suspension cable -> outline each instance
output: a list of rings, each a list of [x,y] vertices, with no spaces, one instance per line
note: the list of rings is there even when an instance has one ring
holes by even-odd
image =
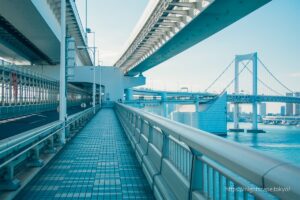
[[[273,92],[281,96],[285,96],[284,95],[277,91],[273,89],[263,81],[259,78],[258,77],[258,81],[262,84],[267,88]],[[248,68],[250,67],[246,67],[247,71],[251,74],[254,72]]]
[[[205,93],[206,92],[218,81],[229,68],[231,66],[235,60],[234,58],[230,63],[221,73],[209,86],[205,89]]]
[[[230,83],[226,85],[226,86],[221,93],[221,94],[225,92],[229,86],[232,86],[230,85],[234,82],[235,78],[234,78],[229,82]],[[250,59],[246,64],[242,64],[245,66],[242,68],[243,69],[239,71],[238,76],[244,71],[247,66],[251,61]]]
[[[278,79],[266,66],[259,58],[257,58],[258,60],[269,74],[283,87],[288,90],[288,91],[294,93],[292,92],[294,91],[289,88]]]

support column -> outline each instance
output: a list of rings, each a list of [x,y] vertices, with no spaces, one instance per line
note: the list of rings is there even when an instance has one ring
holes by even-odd
[[[93,112],[95,115],[96,111],[96,107],[95,109],[96,101],[96,90],[95,75],[96,73],[95,72],[96,68],[95,70],[95,66],[93,66],[93,104],[92,102],[93,106]]]
[[[257,130],[258,129],[257,122],[257,53],[255,53],[254,52],[252,61],[253,63],[253,99],[254,97],[252,104],[252,128],[253,130]]]
[[[128,90],[127,88],[125,92],[126,96],[126,101],[131,101],[133,98],[133,94],[132,89],[128,88]]]
[[[100,78],[99,76],[99,87],[100,85],[99,90],[99,105],[101,109],[102,105],[101,107],[102,101],[102,85],[101,87],[102,81],[102,69],[100,65],[99,68],[100,76],[99,74]]]
[[[66,26],[66,0],[61,0],[61,32],[60,51],[60,90],[59,113],[59,120],[63,122],[65,125],[66,119],[66,79],[65,74],[66,76],[65,69],[65,46]],[[65,129],[63,128],[60,134],[60,140],[61,144],[65,144]]]
[[[200,110],[199,105],[199,96],[197,95],[193,98],[195,98],[195,126],[196,128],[200,128],[199,125],[200,124],[199,121],[199,114]]]
[[[195,97],[195,112],[199,112],[199,97],[197,94]]]
[[[235,60],[235,71],[234,88],[234,94],[239,94],[239,61],[236,55]],[[234,105],[234,129],[239,129],[239,105],[240,104],[236,103]]]

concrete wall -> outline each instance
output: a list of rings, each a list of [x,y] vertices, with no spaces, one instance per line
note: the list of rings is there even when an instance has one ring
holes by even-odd
[[[222,135],[227,133],[227,97],[225,93],[223,96],[219,97],[216,101],[211,104],[205,104],[200,106],[199,112],[175,112],[171,113],[171,119],[175,120],[202,130],[213,133]]]
[[[124,100],[123,99],[124,89],[136,86],[145,84],[145,78],[141,76],[139,77],[130,77],[124,76],[122,70],[121,72],[119,68],[107,66],[100,66],[102,67],[97,66],[96,69],[96,83],[99,84],[101,80],[101,85],[103,85],[105,89],[104,93],[104,97],[103,101],[117,101],[120,99]],[[92,83],[93,81],[93,72],[92,67],[88,66],[81,66],[79,67],[75,67],[75,75],[73,81],[74,82],[87,82]],[[100,77],[101,75],[101,79],[100,81]]]
[[[59,65],[30,65],[28,66],[22,66],[22,68],[31,70],[32,71],[41,74],[46,78],[51,78],[57,80],[59,80]]]
[[[145,84],[145,77],[141,76],[137,77],[132,77],[124,76],[122,70],[121,72],[119,68],[107,66],[96,66],[96,70],[95,74],[96,80],[96,84],[99,85],[101,80],[101,85],[103,85],[105,89],[104,94],[105,92],[103,101],[107,100],[108,101],[118,101],[119,99],[123,99],[124,89],[133,87]],[[74,76],[71,81],[76,83],[80,82],[85,83],[93,83],[93,66],[76,66],[74,69]],[[30,66],[26,66],[26,68],[38,73],[42,74],[46,77],[52,78],[59,81],[59,65],[51,66],[45,65],[41,66],[35,65]]]
[[[221,96],[212,104],[205,110],[201,112],[198,113],[198,127],[203,130],[210,132],[216,133],[218,134],[227,133],[227,94],[225,94]]]

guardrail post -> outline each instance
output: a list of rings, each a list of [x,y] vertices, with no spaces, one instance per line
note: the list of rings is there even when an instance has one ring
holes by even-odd
[[[51,136],[48,140],[48,146],[46,150],[46,153],[55,153],[56,152],[56,148],[54,146],[54,136]]]
[[[68,139],[70,135],[69,132],[70,134],[70,128],[71,127],[67,126],[65,128],[65,138]]]
[[[3,178],[0,182],[0,190],[6,190],[10,191],[17,190],[20,186],[20,180],[16,179],[14,176],[14,164],[12,163],[8,165],[7,165],[5,170],[5,174]]]
[[[149,126],[148,139],[148,143],[152,143],[153,141],[153,124],[152,126],[149,122],[148,124]]]
[[[199,152],[192,149],[191,148],[191,152],[193,156],[192,159],[192,165],[190,175],[190,184],[189,199],[192,199],[192,192],[196,190],[203,194],[204,190],[204,178],[203,169],[204,167],[203,162],[201,159],[202,154]]]
[[[31,151],[31,155],[29,159],[29,163],[28,161],[27,166],[32,167],[39,167],[43,166],[43,162],[44,164],[43,160],[40,159],[40,151],[38,146],[35,146]]]
[[[169,158],[169,135],[162,131],[163,137],[162,152],[162,159],[165,158]]]
[[[141,117],[139,118],[140,122],[140,127],[138,127],[140,131],[138,138],[138,143],[140,143],[142,132],[143,134],[144,121]]]

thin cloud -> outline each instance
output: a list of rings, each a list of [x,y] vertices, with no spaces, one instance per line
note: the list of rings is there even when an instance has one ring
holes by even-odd
[[[300,72],[294,72],[296,73],[292,73],[291,72],[290,77],[299,78],[300,78]]]

